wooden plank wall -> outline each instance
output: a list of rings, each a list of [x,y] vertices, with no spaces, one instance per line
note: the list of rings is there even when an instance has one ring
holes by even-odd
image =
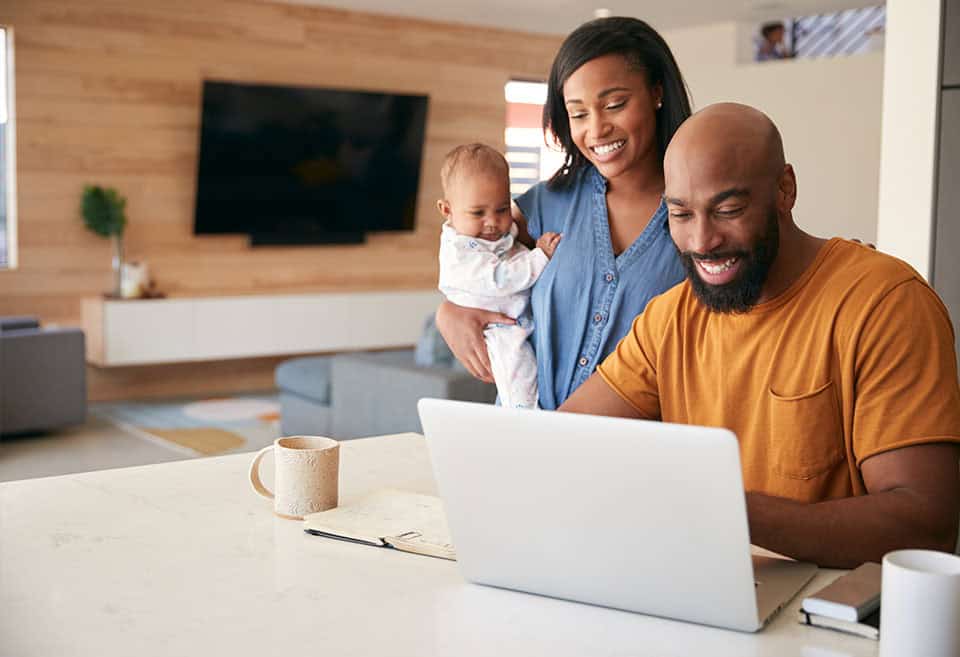
[[[127,257],[147,262],[161,290],[172,296],[427,288],[435,286],[438,222],[433,203],[439,195],[438,169],[444,153],[458,143],[480,140],[502,148],[505,107],[502,85],[512,77],[544,79],[561,38],[254,0],[4,0],[0,5],[0,23],[14,29],[19,227],[19,269],[0,272],[0,314],[37,314],[46,322],[79,324],[81,299],[111,289],[111,244],[85,230],[77,208],[84,183],[114,186],[128,199]],[[363,246],[249,247],[244,236],[193,236],[192,229],[202,79],[318,86],[428,94],[430,102],[415,232],[398,235],[373,235]],[[236,364],[220,367],[225,376],[207,375],[211,367],[140,368],[130,373],[91,372],[90,399],[145,396],[175,386],[176,380],[191,375],[193,391],[222,389],[235,383]],[[245,383],[270,381],[266,366],[258,379],[245,374]],[[166,369],[176,372],[169,386],[157,384]]]

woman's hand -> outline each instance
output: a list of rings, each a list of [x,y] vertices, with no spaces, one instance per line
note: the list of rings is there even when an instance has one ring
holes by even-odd
[[[460,306],[444,299],[436,313],[436,326],[454,355],[475,378],[490,383],[494,383],[486,344],[483,335],[484,328],[491,323],[516,324],[515,320],[501,313]]]

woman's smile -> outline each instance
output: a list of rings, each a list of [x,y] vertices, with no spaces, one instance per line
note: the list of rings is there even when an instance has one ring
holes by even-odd
[[[627,139],[620,139],[615,141],[598,144],[591,146],[590,149],[599,160],[608,161],[614,157],[619,153],[626,143]]]

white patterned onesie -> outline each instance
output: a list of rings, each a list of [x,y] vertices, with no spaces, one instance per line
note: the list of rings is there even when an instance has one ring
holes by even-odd
[[[548,262],[548,256],[539,248],[530,250],[516,241],[517,227],[513,223],[510,233],[495,241],[460,235],[447,221],[443,226],[441,235],[439,288],[449,301],[459,305],[503,313],[518,320],[516,325],[491,324],[483,331],[501,404],[505,407],[537,408],[538,398],[536,357],[528,339],[534,327],[529,305],[530,290]]]

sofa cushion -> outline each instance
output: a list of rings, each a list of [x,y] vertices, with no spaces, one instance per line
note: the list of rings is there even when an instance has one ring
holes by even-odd
[[[276,385],[280,390],[290,392],[320,404],[330,405],[331,374],[330,357],[326,356],[296,358],[285,361],[278,366],[275,371],[275,379]]]
[[[421,336],[415,347],[414,354],[414,361],[416,365],[421,367],[452,366],[456,360],[436,326],[434,316],[430,315],[425,322]]]

